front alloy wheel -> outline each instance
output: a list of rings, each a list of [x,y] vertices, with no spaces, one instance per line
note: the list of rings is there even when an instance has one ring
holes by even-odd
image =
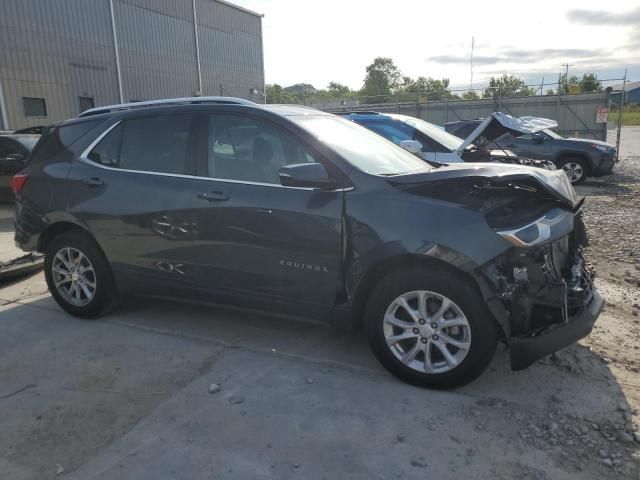
[[[425,387],[448,388],[460,386],[470,382],[483,372],[493,357],[498,341],[498,327],[473,279],[464,273],[451,268],[434,265],[429,265],[421,268],[408,268],[395,271],[380,279],[370,294],[365,313],[365,332],[373,352],[384,367],[394,375],[406,382]]]
[[[420,290],[404,293],[391,302],[385,313],[383,331],[388,346],[395,357],[408,367],[418,372],[431,373],[442,373],[450,371],[464,361],[471,347],[471,330],[466,317],[458,305],[444,295],[429,291]]]

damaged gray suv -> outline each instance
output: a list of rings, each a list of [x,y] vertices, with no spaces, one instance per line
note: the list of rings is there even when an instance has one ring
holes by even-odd
[[[512,369],[521,369],[589,334],[603,304],[582,255],[581,205],[564,172],[498,164],[456,164],[435,169],[391,142],[348,120],[303,107],[258,105],[238,99],[210,97],[119,105],[90,110],[45,132],[24,169],[12,180],[16,198],[16,244],[24,250],[45,252],[45,276],[52,296],[65,311],[80,317],[97,317],[114,308],[123,295],[140,294],[194,298],[328,320],[342,329],[362,324],[374,354],[391,373],[412,384],[445,388],[459,386],[477,378],[489,364],[500,341],[509,345]]]

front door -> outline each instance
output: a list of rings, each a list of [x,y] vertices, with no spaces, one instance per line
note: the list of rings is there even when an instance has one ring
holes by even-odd
[[[195,257],[199,263],[198,274],[201,282],[212,288],[244,292],[272,298],[283,298],[301,302],[329,305],[334,302],[340,276],[343,191],[330,192],[304,188],[285,187],[280,184],[278,172],[282,165],[322,161],[319,156],[284,129],[265,120],[249,115],[218,113],[209,115],[206,121],[206,146],[202,161],[207,179],[198,180],[199,203],[193,211],[197,231]]]

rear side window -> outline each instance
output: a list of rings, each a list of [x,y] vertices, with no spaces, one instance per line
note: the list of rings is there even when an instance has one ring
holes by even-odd
[[[109,132],[90,153],[88,158],[97,163],[110,167],[131,170],[165,173],[184,174],[189,170],[189,140],[193,118],[192,114],[174,114],[139,118],[124,121]]]
[[[43,135],[35,146],[30,157],[30,163],[37,163],[48,160],[68,148],[100,123],[100,119],[91,121],[85,121],[68,125],[46,129]]]

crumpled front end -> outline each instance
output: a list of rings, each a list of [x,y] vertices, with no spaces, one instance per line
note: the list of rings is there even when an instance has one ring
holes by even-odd
[[[492,293],[487,298],[490,309],[503,326],[510,349],[512,370],[524,369],[542,357],[572,344],[590,333],[603,305],[603,301],[593,283],[594,273],[584,258],[582,247],[577,240],[574,230],[556,239],[553,228],[562,229],[561,222],[572,218],[572,212],[565,212],[539,222],[536,233],[530,225],[517,230],[504,230],[499,233],[514,244],[513,248],[479,268],[477,273],[483,278]],[[545,236],[539,243],[540,235]]]
[[[489,261],[476,262],[481,265],[471,272],[477,283],[493,315],[502,327],[511,352],[512,368],[516,370],[525,368],[540,358],[572,344],[589,333],[602,308],[603,302],[593,284],[593,273],[583,258],[582,246],[587,238],[580,212],[583,201],[578,198],[563,170],[552,171],[505,164],[453,164],[423,175],[394,176],[389,182],[408,192],[453,203],[482,215],[488,227],[496,233],[494,246],[499,253]]]

